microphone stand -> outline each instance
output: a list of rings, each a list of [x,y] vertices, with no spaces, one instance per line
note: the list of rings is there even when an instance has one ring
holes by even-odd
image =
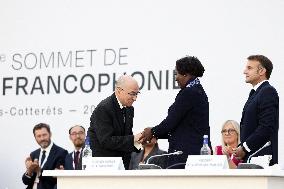
[[[247,163],[250,163],[251,158],[255,155],[260,151],[266,147],[267,147],[271,145],[271,143],[269,140],[267,143],[255,152],[248,157]]]
[[[237,169],[263,169],[263,167],[259,165],[250,163],[251,158],[259,152],[266,147],[270,146],[271,144],[271,143],[269,140],[266,144],[256,151],[249,156],[246,163],[239,163],[239,166],[238,164]]]
[[[164,154],[152,155],[154,156],[149,157],[145,164],[139,164],[138,169],[142,170],[143,169],[163,169],[159,166],[154,164],[149,164],[149,161],[154,158],[159,157],[167,156],[176,155],[180,155],[184,153],[181,151],[176,151],[176,152]]]

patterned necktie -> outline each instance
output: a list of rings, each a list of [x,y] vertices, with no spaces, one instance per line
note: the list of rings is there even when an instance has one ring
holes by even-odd
[[[46,157],[46,153],[45,155],[46,151],[44,150],[42,151],[41,164],[39,165],[42,165]]]
[[[79,159],[80,151],[76,151],[76,152],[74,156],[74,160],[75,170],[78,170],[79,168]]]

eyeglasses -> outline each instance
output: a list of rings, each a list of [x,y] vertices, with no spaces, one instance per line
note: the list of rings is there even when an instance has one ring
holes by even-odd
[[[134,91],[126,93],[132,97],[136,97],[139,96],[137,95],[141,93],[139,91],[137,92],[132,92]],[[120,89],[124,91],[125,91],[123,88],[119,87],[118,88]]]
[[[139,93],[140,95],[140,92],[129,92],[131,93],[126,93],[129,95],[133,97],[137,97]]]
[[[73,136],[77,136],[77,135],[81,136],[85,134],[82,130],[81,132],[73,132],[69,135]]]
[[[231,135],[232,134],[237,131],[234,129],[230,129],[226,130],[228,129],[224,129],[220,132],[223,134],[227,133]]]

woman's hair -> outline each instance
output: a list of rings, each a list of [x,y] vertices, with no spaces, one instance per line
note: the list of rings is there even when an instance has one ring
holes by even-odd
[[[240,128],[239,123],[233,120],[229,120],[225,121],[225,122],[222,127],[222,131],[226,125],[231,124],[236,131],[238,139],[236,140],[238,140],[237,143],[238,145],[240,142]],[[223,138],[223,135],[222,137],[222,149],[224,149],[225,145]]]
[[[203,66],[200,61],[199,61],[197,57],[191,56],[187,56],[185,57],[180,59],[176,61],[176,69],[178,73],[182,75],[189,74],[196,77],[202,77],[205,70]]]

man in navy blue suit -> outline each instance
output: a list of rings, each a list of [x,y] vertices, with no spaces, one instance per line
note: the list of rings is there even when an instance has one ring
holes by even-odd
[[[51,140],[51,133],[49,125],[42,123],[38,123],[33,129],[33,133],[37,143],[40,145],[40,148],[32,152],[25,162],[26,168],[26,172],[23,174],[22,179],[24,184],[27,185],[27,189],[31,189],[35,188],[40,189],[53,189],[56,185],[56,178],[52,177],[42,177],[43,170],[53,170],[60,167],[60,166],[64,165],[64,159],[67,154],[66,150],[54,144]]]
[[[73,144],[74,144],[75,150],[67,155],[65,159],[65,163],[64,168],[66,170],[81,170],[82,168],[82,150],[84,147],[84,143],[86,135],[85,133],[85,129],[84,127],[79,125],[75,125],[69,129],[69,137]]]
[[[273,67],[272,62],[266,57],[262,55],[253,55],[248,57],[248,61],[244,73],[246,77],[246,83],[250,83],[253,88],[245,105],[243,109],[242,116],[240,124],[241,130],[241,145],[237,149],[235,153],[238,158],[242,159],[246,162],[251,155],[263,146],[269,141],[271,141],[271,145],[262,149],[254,156],[267,155],[272,155],[272,160],[270,161],[270,165],[278,163],[278,141],[279,119],[279,98],[276,89],[269,84],[268,80],[270,77]]]

